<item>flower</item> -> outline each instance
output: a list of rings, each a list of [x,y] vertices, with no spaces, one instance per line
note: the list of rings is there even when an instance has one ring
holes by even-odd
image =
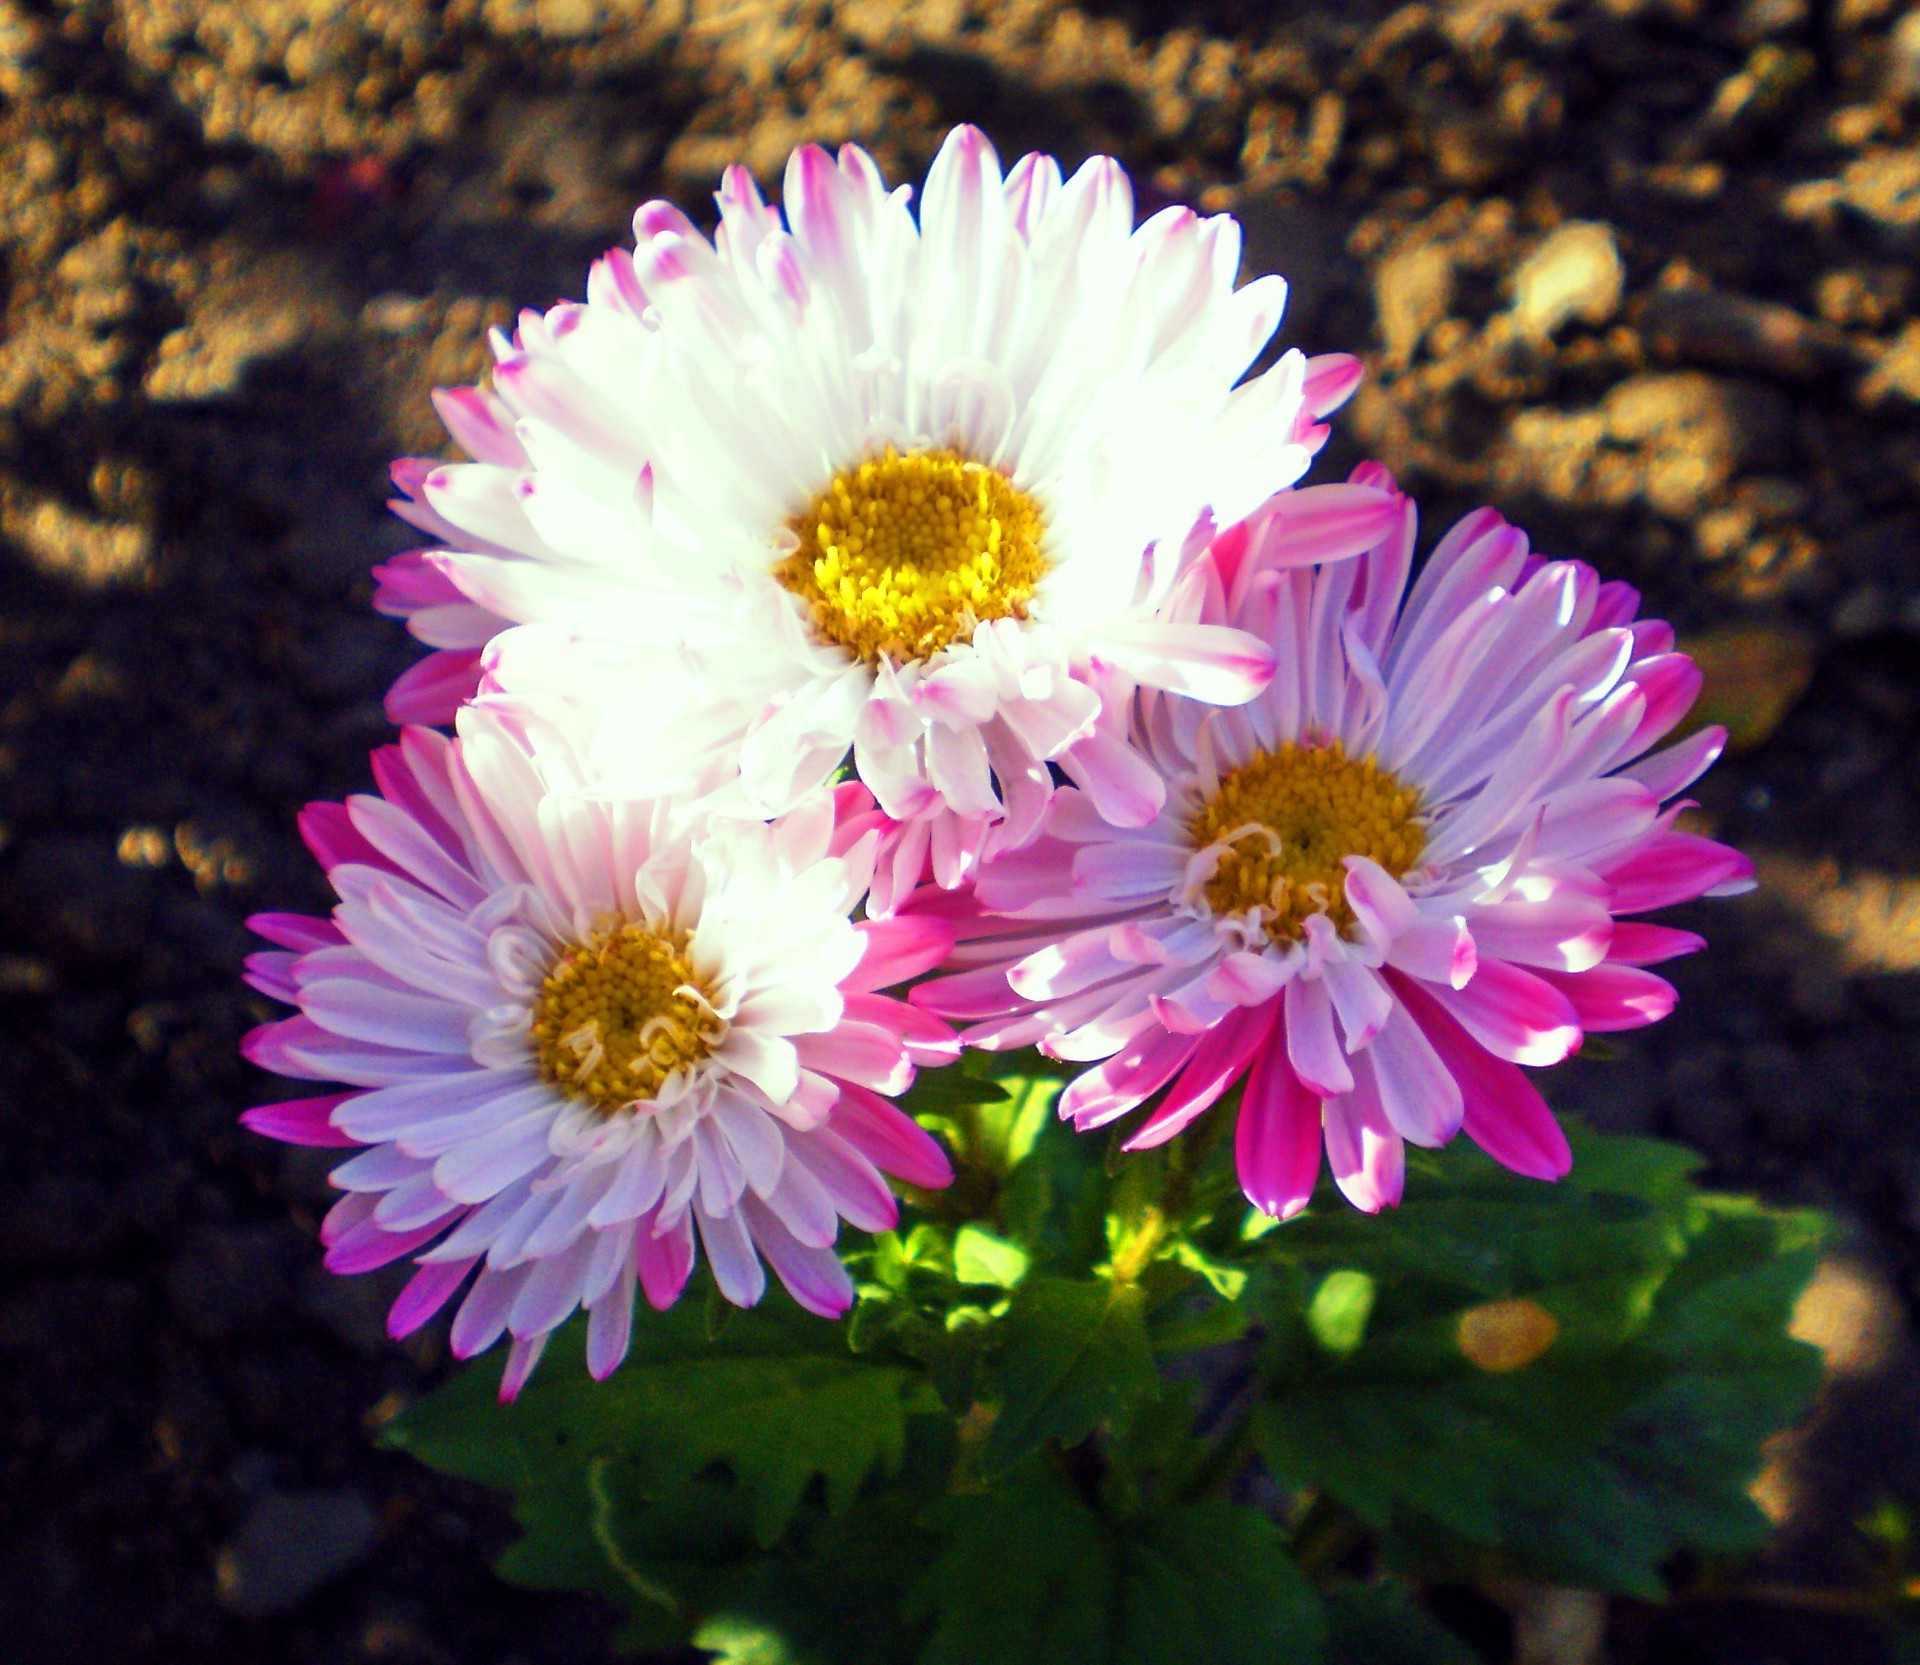
[[[930,860],[943,885],[958,882],[994,833],[1015,844],[1037,829],[1058,765],[1120,819],[1151,820],[1158,783],[1101,713],[1143,683],[1230,705],[1255,693],[1272,669],[1260,645],[1219,625],[1167,621],[1163,603],[1211,536],[1298,479],[1359,376],[1351,356],[1290,353],[1241,381],[1277,325],[1286,284],[1270,276],[1234,290],[1242,237],[1233,219],[1168,208],[1135,229],[1128,177],[1111,158],[1093,158],[1066,181],[1052,158],[1028,155],[1006,177],[981,133],[958,128],[930,168],[918,222],[861,149],[799,149],[786,170],[784,219],[738,166],[725,173],[712,243],[670,203],[638,210],[635,251],[612,250],[591,269],[587,301],[524,314],[511,341],[495,332],[492,386],[444,393],[439,409],[475,463],[400,466],[398,511],[446,547],[384,567],[382,602],[443,652],[395,697],[419,714],[479,677],[474,648],[497,627],[483,664],[499,687],[540,694],[562,687],[607,714],[589,763],[609,788],[640,795],[722,784],[756,816],[783,813],[848,760],[900,829],[877,886],[878,910]],[[1356,553],[1376,536],[1390,507],[1381,493],[1336,486],[1304,491],[1292,511],[1319,524],[1318,557]]]
[[[832,1250],[841,1218],[872,1231],[893,1225],[897,1205],[881,1175],[938,1188],[952,1177],[940,1148],[885,1097],[909,1085],[916,1063],[951,1060],[958,1049],[946,1025],[878,992],[937,962],[952,932],[933,920],[853,921],[870,872],[879,817],[858,785],[815,795],[774,823],[706,819],[670,801],[619,802],[581,793],[577,740],[553,723],[483,703],[462,711],[456,740],[416,727],[373,758],[380,794],[308,806],[301,829],[341,899],[330,920],[263,914],[252,927],[279,947],[249,960],[254,986],[300,1011],[249,1034],[246,1057],[283,1076],[345,1082],[350,1090],[256,1109],[242,1119],[256,1131],[298,1143],[367,1147],[333,1172],[345,1194],[322,1228],[332,1270],[362,1272],[418,1251],[419,1269],[391,1309],[393,1334],[410,1333],[473,1277],[451,1328],[454,1353],[466,1358],[512,1333],[503,1396],[519,1391],[550,1332],[578,1306],[589,1311],[587,1362],[602,1377],[626,1354],[636,1282],[656,1309],[677,1299],[702,1244],[722,1295],[743,1306],[762,1295],[764,1257],[801,1306],[834,1317],[851,1304],[851,1281]]]
[[[1575,561],[1545,562],[1491,509],[1468,516],[1444,538],[1408,592],[1415,511],[1403,498],[1395,530],[1355,562],[1288,571],[1290,528],[1274,521],[1218,542],[1200,616],[1254,632],[1274,649],[1280,672],[1254,703],[1226,712],[1147,690],[1135,702],[1136,740],[1167,781],[1164,806],[1150,826],[1115,827],[1077,790],[1056,796],[1039,840],[985,863],[951,976],[915,988],[918,1004],[971,1025],[961,1039],[991,1049],[1035,1044],[1060,1059],[1098,1062],[1064,1090],[1061,1111],[1083,1129],[1108,1123],[1169,1088],[1128,1144],[1137,1149],[1168,1141],[1241,1081],[1237,1160],[1245,1194],[1263,1211],[1284,1218],[1304,1208],[1317,1180],[1322,1140],[1340,1190],[1370,1212],[1400,1198],[1405,1142],[1438,1147],[1462,1129],[1502,1164],[1533,1177],[1557,1178],[1571,1163],[1564,1136],[1520,1068],[1564,1059],[1588,1032],[1637,1028],[1667,1014],[1675,991],[1646,967],[1704,945],[1691,933],[1617,917],[1750,887],[1751,864],[1733,849],[1674,828],[1677,795],[1719,755],[1725,732],[1710,728],[1648,755],[1691,706],[1701,679],[1663,622],[1636,619],[1637,593]],[[1385,470],[1367,464],[1354,480],[1393,490]]]

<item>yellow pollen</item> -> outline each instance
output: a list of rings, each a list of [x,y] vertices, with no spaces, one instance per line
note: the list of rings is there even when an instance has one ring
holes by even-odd
[[[945,448],[904,455],[892,448],[836,475],[823,492],[788,523],[800,546],[773,569],[779,582],[809,605],[818,636],[844,647],[870,665],[926,659],[971,634],[977,623],[1008,617],[1024,620],[1034,589],[1049,566],[1042,552],[1043,520],[1038,504],[1002,473]]]
[[[562,951],[542,983],[534,1003],[532,1036],[539,1072],[553,1086],[609,1115],[634,1102],[652,1100],[670,1074],[704,1059],[721,1036],[721,1023],[686,954],[687,935],[674,929],[615,922]]]
[[[1270,940],[1282,944],[1302,940],[1307,918],[1324,913],[1343,935],[1351,935],[1357,921],[1345,895],[1345,856],[1368,856],[1397,879],[1416,864],[1425,846],[1416,793],[1369,757],[1351,760],[1338,740],[1327,746],[1288,743],[1222,776],[1218,789],[1188,821],[1193,848],[1224,845],[1217,870],[1203,885],[1204,898],[1212,912],[1259,922]]]

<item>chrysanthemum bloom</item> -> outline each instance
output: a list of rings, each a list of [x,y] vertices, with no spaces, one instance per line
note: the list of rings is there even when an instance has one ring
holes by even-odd
[[[1664,1016],[1675,995],[1647,966],[1703,946],[1691,933],[1616,917],[1750,887],[1750,863],[1734,850],[1673,828],[1676,795],[1718,755],[1725,734],[1710,728],[1648,756],[1691,705],[1701,679],[1663,622],[1635,619],[1638,594],[1576,562],[1542,562],[1519,531],[1482,509],[1448,533],[1403,601],[1415,529],[1408,502],[1393,533],[1358,561],[1289,571],[1284,523],[1216,546],[1217,579],[1201,616],[1253,632],[1273,647],[1280,670],[1256,702],[1228,712],[1149,692],[1137,698],[1136,738],[1168,782],[1164,808],[1148,827],[1116,828],[1078,791],[1057,795],[1038,841],[986,863],[956,962],[973,968],[915,990],[917,1003],[972,1024],[962,1039],[989,1049],[1037,1044],[1062,1060],[1104,1060],[1066,1088],[1061,1110],[1083,1129],[1113,1121],[1168,1088],[1129,1144],[1142,1149],[1171,1139],[1237,1083],[1245,1084],[1236,1133],[1241,1183],[1257,1207],[1282,1218],[1304,1208],[1319,1173],[1321,1144],[1345,1196],[1367,1211],[1399,1200],[1406,1142],[1437,1147],[1462,1130],[1513,1170],[1554,1179],[1571,1161],[1563,1135],[1521,1069],[1564,1059],[1588,1032],[1634,1028]],[[1386,472],[1369,464],[1354,478],[1391,489]]]
[[[958,128],[930,170],[918,221],[862,150],[800,149],[787,167],[784,221],[740,167],[725,174],[712,243],[672,204],[649,203],[636,215],[637,250],[610,252],[592,268],[586,303],[523,314],[514,339],[496,334],[492,387],[443,394],[440,410],[474,464],[400,466],[398,512],[447,546],[384,567],[381,603],[444,653],[397,692],[403,714],[428,717],[477,676],[474,651],[497,624],[516,623],[486,654],[504,687],[542,692],[561,680],[611,714],[592,761],[601,779],[628,793],[686,789],[726,756],[752,814],[779,814],[849,759],[889,815],[909,824],[877,885],[882,912],[898,871],[914,881],[929,855],[943,884],[957,881],[999,823],[1014,844],[1036,829],[1058,764],[1118,820],[1151,820],[1159,784],[1101,712],[1141,683],[1228,705],[1251,697],[1271,671],[1264,648],[1230,628],[1164,617],[1165,600],[1208,539],[1299,478],[1359,375],[1353,358],[1292,353],[1241,382],[1279,321],[1286,284],[1269,276],[1234,290],[1242,239],[1233,219],[1168,208],[1135,229],[1129,180],[1112,159],[1094,158],[1065,182],[1052,158],[1028,155],[1005,177],[982,134]],[[1378,493],[1336,486],[1292,494],[1286,509],[1320,534],[1298,546],[1318,559],[1355,553],[1378,535],[1389,506]]]
[[[584,1306],[589,1368],[604,1377],[627,1350],[635,1283],[656,1308],[677,1298],[694,1264],[696,1232],[723,1295],[747,1306],[763,1293],[763,1256],[803,1307],[833,1317],[851,1304],[851,1284],[833,1249],[841,1218],[873,1231],[897,1218],[885,1173],[926,1188],[947,1184],[951,1168],[935,1143],[885,1097],[907,1087],[917,1062],[950,1060],[958,1046],[942,1023],[879,993],[940,959],[952,933],[932,920],[852,921],[870,874],[878,817],[857,785],[817,795],[773,824],[691,818],[670,803],[612,802],[578,793],[578,759],[563,735],[543,729],[530,749],[522,721],[480,706],[462,712],[457,741],[417,727],[373,759],[381,794],[309,806],[301,828],[341,900],[330,921],[268,914],[251,923],[280,949],[252,957],[251,981],[300,1013],[254,1030],[243,1047],[252,1062],[282,1075],[347,1083],[352,1090],[253,1110],[243,1119],[258,1132],[299,1143],[367,1146],[332,1175],[345,1194],[322,1229],[332,1270],[357,1273],[417,1252],[420,1268],[392,1308],[393,1333],[411,1332],[472,1278],[452,1327],[452,1348],[462,1358],[513,1335],[503,1394],[518,1392],[553,1327]]]

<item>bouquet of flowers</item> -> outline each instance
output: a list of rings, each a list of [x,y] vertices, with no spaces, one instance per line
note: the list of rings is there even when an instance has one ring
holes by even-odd
[[[433,541],[378,568],[378,604],[433,649],[388,696],[400,738],[371,759],[376,792],[307,808],[301,829],[339,899],[330,918],[259,915],[254,987],[296,1010],[247,1038],[252,1062],[329,1090],[247,1113],[257,1133],[347,1150],[322,1238],[337,1273],[414,1263],[390,1315],[396,1337],[450,1308],[453,1354],[505,1351],[406,1413],[391,1436],[432,1463],[515,1489],[526,1534],[502,1569],[528,1582],[599,1588],[631,1610],[635,1644],[691,1642],[738,1661],[1434,1660],[1467,1656],[1403,1595],[1400,1580],[1507,1572],[1650,1593],[1674,1554],[1750,1544],[1758,1441],[1805,1403],[1815,1371],[1783,1325],[1818,1233],[1813,1221],[1694,1191],[1685,1152],[1561,1128],[1529,1073],[1673,1007],[1657,966],[1704,943],[1644,914],[1751,885],[1746,858],[1675,823],[1725,736],[1680,728],[1701,678],[1628,585],[1532,552],[1524,533],[1483,508],[1417,561],[1416,510],[1383,467],[1300,485],[1360,367],[1348,354],[1264,356],[1286,296],[1276,276],[1238,286],[1239,227],[1172,207],[1138,224],[1121,167],[1027,156],[1005,174],[981,133],[955,131],[917,203],[857,148],[792,156],[781,210],[730,169],[711,241],[663,202],[590,271],[586,302],[523,314],[486,384],[437,395],[466,462],[402,461],[395,510]]]

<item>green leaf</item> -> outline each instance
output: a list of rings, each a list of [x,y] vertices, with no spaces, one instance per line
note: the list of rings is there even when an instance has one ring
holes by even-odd
[[[863,1501],[847,1515],[818,1524],[803,1556],[759,1559],[727,1576],[707,1595],[691,1641],[717,1655],[716,1665],[904,1665],[918,1655],[927,1627],[902,1617],[908,1589],[942,1544],[917,1521],[925,1506],[921,1497],[895,1489]]]
[[[585,1472],[592,1460],[614,1460],[656,1495],[683,1487],[710,1463],[724,1463],[751,1503],[752,1528],[761,1544],[773,1544],[792,1518],[810,1481],[821,1478],[829,1511],[843,1510],[871,1475],[899,1470],[909,1417],[938,1407],[917,1372],[903,1365],[850,1354],[844,1328],[769,1302],[710,1339],[698,1302],[689,1300],[637,1327],[631,1358],[602,1384],[588,1379],[577,1324],[562,1333],[515,1405],[493,1403],[497,1370],[468,1370],[396,1420],[387,1438],[437,1468],[527,1494]],[[521,1558],[538,1566],[542,1551]]]
[[[989,1381],[1000,1408],[984,1452],[987,1469],[1007,1468],[1047,1439],[1074,1444],[1104,1422],[1123,1423],[1138,1399],[1155,1385],[1155,1366],[1147,1338],[1144,1299],[1138,1287],[1104,1279],[1074,1280],[1035,1275],[1022,1283],[1002,1324],[1002,1351]]]
[[[1380,1532],[1398,1562],[1445,1576],[1509,1570],[1648,1596],[1660,1594],[1659,1566],[1681,1548],[1728,1552],[1757,1545],[1765,1525],[1745,1491],[1760,1463],[1759,1443],[1805,1408],[1819,1382],[1818,1355],[1785,1334],[1792,1302],[1811,1273],[1818,1228],[1811,1218],[1698,1192],[1687,1178],[1693,1158],[1652,1141],[1577,1136],[1574,1173],[1555,1188],[1517,1180],[1459,1147],[1411,1161],[1407,1200],[1399,1212],[1374,1218],[1314,1213],[1263,1238],[1246,1252],[1268,1261],[1250,1296],[1271,1335],[1262,1366],[1272,1386],[1255,1419],[1264,1455],[1281,1478],[1317,1487]],[[1301,1318],[1303,1292],[1318,1276],[1318,1291]]]
[[[920,1665],[1184,1665],[1202,1657],[1212,1665],[1304,1665],[1318,1659],[1322,1632],[1317,1601],[1285,1552],[1274,1524],[1254,1510],[1213,1502],[1115,1522],[1097,1514],[1049,1467],[1032,1463],[991,1494],[950,1499],[935,1518],[950,1542],[910,1597],[909,1612],[938,1618]]]
[[[1324,1595],[1329,1638],[1326,1665],[1485,1665],[1478,1654],[1410,1599],[1405,1587],[1397,1582],[1371,1585],[1348,1581],[1337,1584]]]
[[[1024,1278],[1030,1266],[1030,1256],[1019,1245],[973,1225],[966,1225],[956,1235],[953,1247],[954,1274],[959,1283],[1013,1288]]]
[[[1058,1073],[1022,1073],[995,1075],[996,1083],[1006,1095],[1004,1104],[994,1104],[982,1119],[1003,1169],[1011,1170],[1026,1160],[1032,1152],[1042,1130],[1050,1123],[1056,1102],[1067,1081]]]

